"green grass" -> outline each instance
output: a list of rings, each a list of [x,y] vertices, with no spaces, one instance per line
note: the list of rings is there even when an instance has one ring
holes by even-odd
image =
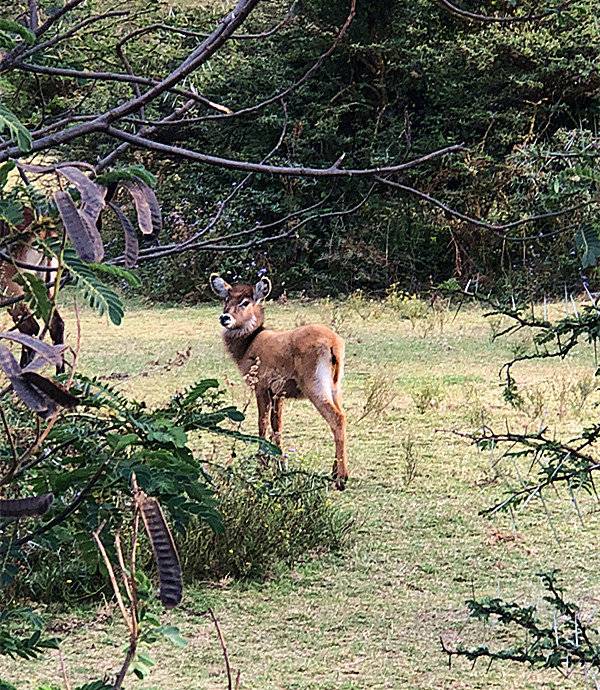
[[[498,370],[511,353],[511,341],[490,342],[491,328],[478,310],[463,310],[454,321],[450,312],[443,321],[430,315],[410,323],[387,310],[364,320],[352,308],[334,315],[336,325],[347,341],[345,404],[348,413],[351,479],[346,493],[333,493],[331,499],[352,510],[357,521],[352,543],[344,554],[310,561],[263,584],[211,583],[186,592],[185,609],[163,615],[164,621],[179,625],[189,644],[183,651],[161,644],[151,650],[158,667],[145,682],[128,681],[128,688],[176,690],[226,688],[220,645],[208,620],[193,614],[211,604],[220,620],[234,669],[241,669],[241,688],[263,690],[390,688],[428,689],[495,688],[586,688],[581,675],[566,680],[554,672],[541,673],[515,666],[474,667],[457,661],[449,668],[439,639],[472,641],[490,633],[468,625],[464,601],[475,593],[537,603],[543,593],[535,573],[558,567],[569,596],[593,612],[600,596],[597,507],[582,500],[583,527],[566,497],[550,498],[547,507],[560,538],[557,543],[543,508],[535,503],[513,521],[506,514],[488,520],[477,513],[502,495],[515,470],[508,464],[493,465],[494,456],[474,450],[449,430],[471,430],[481,419],[498,428],[533,429],[543,423],[569,432],[581,425],[570,387],[595,371],[591,352],[582,349],[565,362],[537,362],[518,367],[517,378],[529,394],[528,413],[514,411],[502,401]],[[129,311],[121,328],[109,327],[90,314],[83,315],[83,346],[80,369],[86,373],[112,375],[122,391],[156,403],[200,377],[218,377],[241,407],[249,398],[236,370],[221,349],[216,305],[194,308],[136,308]],[[92,611],[56,615],[65,661],[74,680],[83,682],[117,666],[126,642],[116,610],[103,604]],[[306,401],[287,405],[284,442],[313,467],[328,471],[334,452],[328,428]],[[38,663],[0,661],[0,674],[24,690],[36,688],[38,680],[59,678],[58,657],[51,653]],[[279,329],[332,318],[331,304],[293,303],[268,306],[268,322]],[[373,381],[389,381],[390,398],[383,412],[358,419]],[[415,403],[415,391],[436,391],[436,403],[419,412]],[[417,476],[407,484],[407,449],[410,445]],[[192,355],[179,367],[168,363],[190,346]],[[531,417],[542,392],[549,402],[536,418]],[[254,409],[250,405],[244,431],[255,431]],[[595,391],[585,405],[591,416],[600,396]]]

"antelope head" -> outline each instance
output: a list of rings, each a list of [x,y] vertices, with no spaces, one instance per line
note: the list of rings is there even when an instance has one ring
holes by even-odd
[[[264,319],[264,301],[271,291],[271,281],[266,277],[262,277],[254,286],[247,284],[239,284],[231,285],[217,274],[212,274],[209,281],[212,290],[223,302],[223,310],[219,318],[220,323],[227,332],[233,337],[242,337],[250,334],[263,325]]]

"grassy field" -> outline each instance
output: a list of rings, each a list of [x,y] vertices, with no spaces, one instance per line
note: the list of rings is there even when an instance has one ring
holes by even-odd
[[[591,351],[579,350],[567,362],[541,362],[520,366],[515,373],[526,394],[525,410],[516,412],[503,402],[497,374],[502,363],[523,345],[522,338],[491,342],[492,325],[476,310],[428,312],[415,308],[412,320],[398,318],[401,312],[350,302],[342,304],[293,302],[268,307],[268,322],[279,329],[316,321],[332,323],[347,340],[345,396],[348,415],[351,477],[346,493],[332,493],[332,499],[353,511],[356,523],[352,542],[343,554],[310,561],[267,583],[247,585],[224,582],[186,591],[186,612],[174,611],[164,619],[180,626],[189,644],[182,650],[160,645],[152,650],[159,665],[146,682],[128,681],[129,688],[172,690],[227,688],[220,647],[211,624],[189,612],[212,604],[220,620],[234,669],[241,669],[241,688],[259,690],[348,690],[362,688],[452,689],[499,688],[580,688],[592,683],[576,673],[567,681],[555,672],[541,673],[515,666],[475,666],[459,661],[449,667],[439,641],[473,640],[495,634],[469,625],[464,601],[472,596],[500,596],[528,603],[542,599],[537,572],[560,567],[566,591],[592,614],[600,601],[597,505],[582,501],[583,525],[566,497],[551,498],[547,504],[556,536],[541,505],[533,504],[513,521],[507,514],[488,519],[477,514],[502,496],[516,469],[474,449],[449,430],[473,430],[483,421],[501,430],[508,422],[515,431],[547,424],[566,433],[580,427],[583,407],[592,415],[600,398],[593,382],[594,364]],[[84,353],[80,367],[85,373],[111,374],[121,389],[153,404],[200,377],[217,376],[241,406],[248,398],[237,372],[221,350],[217,304],[192,308],[131,308],[121,328],[108,327],[90,314],[83,317]],[[124,637],[113,609],[104,604],[90,612],[60,616],[56,626],[64,640],[63,653],[74,680],[83,681],[119,664]],[[307,402],[288,405],[285,442],[314,467],[329,469],[334,451],[328,429]],[[36,688],[36,679],[59,677],[57,656],[49,655],[41,662],[8,664],[0,673],[24,690]],[[363,409],[370,392],[384,388],[383,412]],[[254,433],[255,417],[251,407],[244,429]]]

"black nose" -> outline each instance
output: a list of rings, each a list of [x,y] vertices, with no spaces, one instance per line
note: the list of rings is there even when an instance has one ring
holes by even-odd
[[[226,314],[221,314],[219,318],[219,320],[222,326],[225,326],[228,322],[230,317]]]

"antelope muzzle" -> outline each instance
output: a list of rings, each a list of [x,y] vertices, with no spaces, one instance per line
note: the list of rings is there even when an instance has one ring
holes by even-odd
[[[235,320],[231,315],[227,313],[224,313],[220,315],[219,320],[220,324],[225,328],[232,328],[235,324]]]

